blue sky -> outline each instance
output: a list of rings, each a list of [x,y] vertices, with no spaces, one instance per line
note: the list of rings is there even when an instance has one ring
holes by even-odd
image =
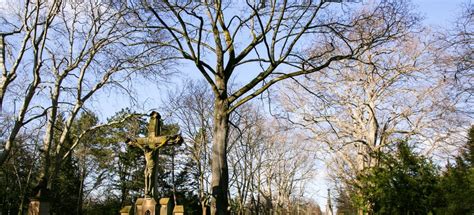
[[[468,0],[412,0],[417,9],[424,18],[424,23],[431,26],[436,29],[440,27],[448,28],[455,19],[460,13],[460,5],[464,2],[468,2]],[[160,107],[162,99],[160,95],[164,95],[167,89],[175,87],[184,78],[194,77],[203,78],[199,75],[198,75],[193,66],[186,65],[182,65],[176,70],[181,71],[185,71],[182,75],[178,75],[172,79],[171,83],[160,83],[155,85],[152,83],[138,83],[144,87],[137,87],[139,101],[146,101],[145,105],[141,107],[135,107],[141,111],[146,112],[152,108]],[[123,100],[119,99],[115,96],[108,96],[102,102],[106,104],[103,108],[101,104],[96,108],[101,111],[100,117],[104,119],[112,115],[117,111],[131,105],[127,102],[123,102]],[[371,0],[362,0],[363,5]],[[157,92],[155,93],[150,93],[150,91]],[[239,80],[243,77],[238,77]]]
[[[466,0],[413,0],[413,2],[418,8],[422,15],[424,15],[426,19],[424,20],[426,24],[435,25],[447,26],[455,20],[455,17],[459,15],[461,11],[460,7],[463,3],[470,2]]]

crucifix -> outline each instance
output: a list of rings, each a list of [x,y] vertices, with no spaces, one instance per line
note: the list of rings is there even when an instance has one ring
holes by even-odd
[[[125,142],[129,145],[140,148],[144,152],[146,164],[144,173],[145,179],[145,197],[153,197],[153,190],[155,175],[156,167],[155,163],[158,156],[157,156],[159,149],[168,145],[178,145],[183,143],[183,139],[181,135],[178,134],[174,135],[166,135],[160,136],[161,129],[160,124],[161,117],[159,113],[153,111],[150,115],[150,120],[148,126],[148,133],[147,137],[141,137],[133,139],[129,139]]]

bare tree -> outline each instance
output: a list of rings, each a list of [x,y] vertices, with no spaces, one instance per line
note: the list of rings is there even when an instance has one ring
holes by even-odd
[[[232,127],[230,131],[229,155],[230,189],[230,194],[233,204],[233,212],[240,214],[245,214],[249,212],[253,214],[266,213],[272,210],[279,211],[292,208],[296,211],[300,206],[295,200],[303,198],[306,185],[314,176],[316,163],[312,156],[314,152],[308,149],[309,144],[297,131],[288,129],[271,118],[267,118],[264,113],[253,104],[247,104],[238,108],[232,115]]]
[[[281,131],[276,135],[272,135],[271,141],[269,143],[269,149],[266,155],[267,161],[263,168],[264,174],[263,174],[267,181],[267,187],[271,186],[273,191],[272,195],[273,207],[277,210],[295,208],[295,199],[302,198],[304,195],[306,186],[309,180],[313,179],[316,170],[315,168],[316,162],[314,158],[314,151],[308,150],[311,144],[305,140],[304,142],[305,137],[298,135],[290,135],[288,131]]]
[[[28,134],[20,134],[16,140],[18,147],[16,147],[12,150],[13,156],[9,158],[1,169],[0,177],[2,182],[0,186],[2,186],[1,190],[3,191],[1,197],[2,211],[13,214],[16,208],[18,213],[19,214],[23,214],[25,207],[28,203],[27,200],[30,194],[30,191],[35,182],[38,172],[36,171],[39,166],[38,158],[40,154],[38,149],[39,149],[37,142],[40,141],[40,132],[39,128],[34,130],[30,130]]]
[[[207,207],[209,206],[210,192],[210,170],[209,166],[210,160],[210,141],[212,138],[212,96],[206,83],[202,81],[187,81],[181,90],[173,91],[169,91],[167,98],[162,102],[167,105],[163,107],[166,112],[171,113],[173,117],[178,123],[182,132],[186,138],[186,148],[196,165],[196,170],[198,177],[198,195],[203,214],[207,214]]]
[[[230,197],[233,201],[233,211],[240,214],[248,212],[257,213],[264,212],[274,208],[293,205],[293,198],[300,197],[305,185],[311,178],[310,176],[314,173],[314,162],[310,157],[311,151],[305,150],[306,144],[302,141],[290,139],[289,134],[283,136],[283,133],[291,133],[280,128],[278,123],[272,122],[265,118],[265,114],[252,104],[247,104],[238,108],[230,117],[231,125],[229,137],[229,147]],[[163,102],[165,111],[171,114],[173,119],[177,121],[183,133],[186,137],[187,149],[195,164],[195,170],[198,174],[198,185],[197,192],[201,203],[203,214],[206,213],[206,208],[209,204],[210,190],[210,183],[208,179],[210,175],[209,161],[210,153],[210,140],[212,136],[212,96],[205,82],[199,81],[188,81],[177,90],[171,91]]]
[[[437,71],[431,44],[427,44],[416,35],[409,35],[398,39],[391,44],[379,47],[367,52],[359,58],[359,62],[349,62],[345,65],[334,67],[322,73],[313,74],[303,79],[297,80],[284,91],[288,93],[281,99],[290,112],[290,118],[295,122],[310,130],[315,140],[326,146],[326,150],[335,156],[328,163],[331,174],[335,180],[342,183],[348,192],[351,186],[362,186],[357,179],[358,175],[369,168],[378,165],[380,153],[397,139],[409,138],[412,142],[417,143],[417,148],[424,149],[429,155],[438,148],[447,147],[446,138],[465,123],[456,108],[456,101],[451,100],[447,94],[449,88],[443,81],[443,77]],[[306,90],[306,94],[299,93]]]
[[[474,21],[474,4],[470,1],[465,1],[464,5],[460,5],[462,8],[462,12],[455,22],[452,28],[438,33],[437,48],[437,63],[440,69],[442,69],[445,76],[445,81],[452,85],[452,88],[450,93],[453,98],[461,101],[466,105],[460,107],[472,118],[473,110],[470,108],[473,103],[474,88],[473,84],[474,82],[473,67],[474,51],[473,47]]]
[[[2,134],[5,138],[4,148],[0,156],[0,166],[5,162],[10,152],[14,146],[14,141],[23,126],[36,119],[44,115],[44,111],[31,113],[35,107],[31,104],[33,99],[38,92],[41,81],[41,71],[43,68],[45,46],[50,27],[59,11],[61,5],[61,1],[53,1],[48,3],[39,0],[35,1],[26,1],[23,7],[16,10],[7,16],[1,16],[2,25],[11,29],[2,29],[2,33],[0,37],[0,65],[2,72],[2,76],[0,84],[0,111],[1,117],[5,119],[7,115],[15,115],[10,126]],[[21,77],[20,83],[24,85],[21,93],[19,93],[18,98],[14,98],[14,109],[9,111],[4,110],[3,104],[8,90],[12,84],[19,77]],[[18,39],[21,43],[17,50],[10,50],[6,38],[18,35]],[[2,8],[2,14],[7,14],[7,8]],[[28,55],[27,59],[24,55]]]
[[[140,1],[141,5],[147,13],[140,14],[151,34],[157,29],[166,31],[171,39],[163,44],[146,37],[143,42],[151,45],[158,44],[164,45],[176,50],[180,58],[194,64],[195,68],[206,80],[211,87],[214,97],[214,114],[212,150],[212,214],[228,214],[228,176],[227,153],[230,114],[240,106],[257,96],[279,81],[301,75],[318,72],[341,60],[356,58],[365,51],[398,37],[419,20],[410,13],[408,3],[398,1],[384,1],[361,10],[339,11],[326,1],[306,1],[303,5],[298,1],[260,1],[249,1],[238,3],[218,1],[200,3],[177,1]],[[233,90],[229,89],[229,80],[244,71],[251,78]],[[305,41],[311,41],[320,48],[318,53],[304,54]],[[255,72],[249,72],[249,65]],[[382,25],[372,25],[375,23],[385,23]]]
[[[159,49],[151,50],[135,44],[135,39],[140,32],[129,25],[132,21],[129,8],[122,4],[103,1],[49,1],[39,0],[22,2],[17,22],[11,20],[16,16],[2,16],[2,20],[13,26],[13,33],[6,34],[11,42],[3,40],[3,44],[8,44],[6,52],[11,59],[3,63],[2,100],[10,102],[14,105],[4,106],[2,111],[17,115],[8,131],[1,131],[6,134],[7,140],[0,158],[0,164],[5,161],[14,145],[14,140],[21,128],[28,129],[27,124],[37,125],[44,122],[44,137],[42,142],[40,180],[38,189],[43,196],[51,188],[59,173],[61,165],[82,141],[87,134],[103,127],[118,124],[133,116],[131,115],[121,120],[91,126],[79,132],[73,132],[72,126],[77,120],[79,114],[84,111],[88,104],[92,103],[101,90],[114,88],[129,93],[132,89],[124,85],[130,81],[136,71],[154,70],[161,67],[167,53],[154,53]],[[16,93],[16,87],[24,87],[27,83],[26,93]],[[23,38],[24,43],[17,49],[14,42]],[[58,118],[64,118],[64,122],[59,123]],[[153,74],[160,75],[165,71]]]
[[[260,206],[259,201],[258,189],[260,184],[256,177],[262,170],[263,159],[262,155],[266,147],[265,141],[266,137],[264,131],[266,128],[264,114],[251,104],[240,106],[232,115],[231,120],[232,126],[230,130],[229,145],[228,149],[229,153],[230,179],[230,195],[233,199],[235,203],[234,210],[237,214],[245,214],[247,210],[252,209],[252,213],[257,213]]]
[[[1,131],[6,140],[4,152],[0,156],[0,164],[6,159],[12,146],[12,142],[20,130],[28,124],[43,119],[47,114],[48,122],[47,129],[51,130],[59,108],[64,108],[71,113],[68,121],[72,122],[85,103],[93,99],[96,92],[105,87],[114,87],[130,94],[130,86],[123,85],[131,80],[134,71],[139,71],[161,70],[152,74],[158,76],[167,72],[162,69],[167,55],[166,49],[146,49],[142,46],[136,44],[137,35],[141,35],[138,30],[130,25],[134,21],[132,13],[125,5],[113,2],[97,1],[69,1],[57,0],[53,1],[35,0],[29,0],[22,3],[6,1],[5,7],[2,7],[0,20],[2,24],[0,45],[0,65],[2,72],[0,99],[1,112],[2,118],[16,115],[13,121],[6,131]],[[3,105],[6,101],[10,105],[6,107]],[[51,137],[44,137],[49,139],[46,143],[50,142]]]

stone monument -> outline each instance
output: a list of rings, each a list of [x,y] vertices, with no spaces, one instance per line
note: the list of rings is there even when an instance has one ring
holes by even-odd
[[[169,200],[171,199],[169,198],[162,198],[159,200],[160,206],[160,215],[171,215],[173,211],[173,202]]]
[[[153,111],[150,115],[150,120],[148,126],[148,133],[147,137],[141,137],[127,140],[126,143],[131,146],[140,148],[144,153],[146,164],[144,173],[145,181],[145,194],[144,198],[139,198],[136,202],[135,213],[138,215],[155,215],[155,210],[156,202],[153,196],[153,188],[155,184],[156,163],[158,156],[158,152],[160,148],[170,145],[178,145],[183,143],[183,139],[181,135],[166,135],[160,136],[161,129],[160,124],[161,117],[158,112]]]
[[[127,205],[129,206],[124,206],[120,211],[120,215],[131,215],[133,214],[132,207],[133,206]]]
[[[173,215],[184,215],[184,206],[182,205],[176,205],[173,210]]]
[[[37,198],[31,198],[28,207],[28,215],[49,215],[50,213],[50,203],[47,201]]]
[[[28,206],[28,215],[49,215],[50,213],[50,202],[48,201],[49,197],[49,190],[47,187],[47,179],[44,177],[42,177],[39,182],[37,186],[34,188],[32,193],[34,197],[30,198],[30,202]]]

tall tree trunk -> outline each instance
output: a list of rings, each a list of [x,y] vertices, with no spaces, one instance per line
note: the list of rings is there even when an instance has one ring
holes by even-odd
[[[46,125],[46,129],[43,140],[43,148],[41,153],[40,151],[41,167],[39,175],[39,179],[35,187],[39,193],[35,193],[32,195],[41,195],[38,197],[50,199],[50,191],[49,193],[51,187],[48,187],[51,162],[50,150],[53,142],[54,134],[55,130],[54,125],[56,124],[57,114],[57,105],[52,105],[52,108],[48,112],[48,116],[49,118]]]
[[[207,142],[208,144],[207,136],[207,132],[205,128],[205,124],[203,119],[204,117],[201,118],[202,132],[201,139],[199,145],[200,145],[199,154],[200,154],[197,159],[197,160],[199,164],[198,169],[199,167],[200,193],[200,199],[202,210],[202,215],[207,215],[208,211],[208,203],[209,199],[207,198],[206,194],[208,187],[205,183],[205,171],[205,166],[208,162],[208,157]]]
[[[25,199],[24,195],[21,195],[22,198],[21,199],[19,205],[18,211],[18,215],[22,215],[24,214],[23,210],[24,206],[24,199]]]
[[[80,168],[80,184],[78,196],[77,203],[77,215],[82,215],[82,209],[84,193],[84,186],[86,171],[86,164],[84,155],[83,154],[82,161],[82,168]]]
[[[5,45],[4,39],[4,35],[0,35],[0,69],[2,72],[2,76],[0,80],[0,115],[3,111],[3,103],[4,97],[8,83],[6,82],[8,81],[6,68],[5,61],[5,50],[4,43]]]
[[[178,205],[177,202],[176,192],[175,179],[175,160],[174,162],[175,154],[175,148],[170,149],[172,150],[172,170],[171,174],[172,178],[172,187],[173,197],[174,205]]]
[[[211,214],[218,215],[228,214],[228,195],[227,197],[228,189],[228,180],[227,149],[227,145],[229,126],[229,115],[228,111],[229,107],[226,94],[226,90],[222,90],[221,96],[216,96],[214,114],[214,129],[213,127],[214,134],[212,146],[212,161],[211,166],[212,176],[212,180],[211,184],[212,188]],[[219,89],[225,89],[224,87]]]
[[[120,202],[121,208],[127,205],[128,205],[127,198],[128,198],[128,194],[129,190],[128,189],[124,184],[128,179],[125,174],[127,174],[124,172],[129,172],[123,169],[125,167],[120,166],[120,163],[118,166],[119,170],[118,173],[119,171],[120,182],[121,180],[120,187],[121,194],[120,197],[121,201]],[[130,171],[131,173],[131,170]]]
[[[204,171],[201,163],[200,162],[198,167],[199,169],[199,182],[200,180],[199,189],[199,195],[202,211],[202,215],[207,215],[207,199],[205,195],[204,176]],[[207,142],[202,142],[205,143]],[[204,147],[206,147],[205,145]]]
[[[49,118],[47,123],[43,141],[42,167],[39,178],[40,176],[41,181],[45,180],[47,187],[41,187],[41,191],[42,195],[48,192],[47,189],[51,189],[51,181],[50,177],[51,165],[51,149],[54,139],[55,132],[55,128],[58,117],[58,107],[60,92],[60,86],[62,82],[62,79],[59,79],[55,84],[54,90],[51,96],[51,108],[48,112],[47,118]],[[47,195],[46,198],[50,198]]]

